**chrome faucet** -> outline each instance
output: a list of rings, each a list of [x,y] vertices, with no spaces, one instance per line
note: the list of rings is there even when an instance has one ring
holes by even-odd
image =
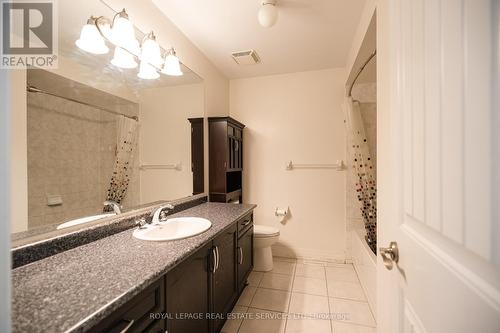
[[[151,223],[157,221],[164,221],[167,217],[167,212],[164,210],[168,210],[170,211],[174,209],[175,207],[171,204],[165,204],[157,209],[152,216],[152,218]]]
[[[111,206],[112,207],[115,214],[121,214],[122,212],[122,206],[116,202],[111,200],[108,200],[103,203],[104,205],[104,207],[109,206]]]

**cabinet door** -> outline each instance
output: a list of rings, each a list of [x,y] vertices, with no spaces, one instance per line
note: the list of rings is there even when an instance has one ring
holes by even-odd
[[[236,223],[233,226],[224,232],[212,242],[218,258],[215,271],[213,274],[212,289],[212,311],[214,319],[213,324],[214,332],[219,332],[225,321],[225,317],[232,309],[238,295],[236,257],[236,243],[237,232]]]
[[[165,306],[165,279],[162,277],[137,295],[90,330],[91,333],[115,333],[124,332],[133,333],[144,332],[153,333],[164,332],[165,320],[160,318],[154,319],[156,314],[160,314],[164,312]]]
[[[253,268],[253,227],[250,227],[238,240],[237,252],[238,268],[238,281],[239,291],[241,292],[245,286],[246,281],[250,273]]]
[[[166,290],[167,298],[166,306],[167,314],[167,331],[170,333],[209,333],[209,321],[206,315],[209,311],[209,273],[210,269],[208,261],[211,248],[210,243],[201,249],[167,274]],[[195,315],[202,314],[204,318],[197,318],[181,317],[187,315]]]

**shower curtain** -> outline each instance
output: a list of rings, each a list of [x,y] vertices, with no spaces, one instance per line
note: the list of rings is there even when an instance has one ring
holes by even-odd
[[[375,254],[377,241],[376,232],[376,177],[375,170],[370,153],[364,126],[360,110],[360,106],[358,101],[353,101],[352,97],[348,97],[345,103],[348,149],[349,158],[352,166],[351,170],[353,178],[355,181],[355,188],[357,193],[357,197],[366,232],[365,239],[372,250]]]
[[[135,153],[137,149],[138,129],[139,124],[136,120],[123,116],[119,116],[117,124],[117,141],[115,161],[111,178],[107,194],[107,200],[115,201],[120,204],[125,197],[129,185],[134,163]],[[105,210],[110,208],[105,206]]]

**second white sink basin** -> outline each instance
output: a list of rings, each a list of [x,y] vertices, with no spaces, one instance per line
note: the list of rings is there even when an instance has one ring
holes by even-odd
[[[102,214],[91,216],[80,218],[63,223],[59,225],[58,225],[56,229],[62,229],[70,227],[77,225],[86,223],[98,220],[99,219],[116,215],[115,213],[106,213]]]
[[[208,219],[193,217],[180,217],[178,218],[172,218],[165,221],[146,226],[144,229],[136,229],[133,234],[135,238],[148,241],[167,241],[181,239],[194,236],[203,233],[211,227],[212,223]]]

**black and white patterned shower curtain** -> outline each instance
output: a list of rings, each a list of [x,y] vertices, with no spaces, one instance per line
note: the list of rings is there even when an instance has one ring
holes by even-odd
[[[115,161],[107,194],[107,199],[121,204],[126,195],[134,165],[135,154],[137,149],[138,129],[139,124],[136,120],[120,115],[117,124],[117,143]]]
[[[352,166],[351,170],[355,181],[356,193],[365,227],[366,231],[366,241],[373,252],[376,253],[377,240],[376,225],[377,216],[376,195],[376,176],[372,158],[371,157],[360,110],[359,102],[353,101],[350,96],[346,103],[346,111],[347,131],[349,146],[348,148],[350,161]]]

